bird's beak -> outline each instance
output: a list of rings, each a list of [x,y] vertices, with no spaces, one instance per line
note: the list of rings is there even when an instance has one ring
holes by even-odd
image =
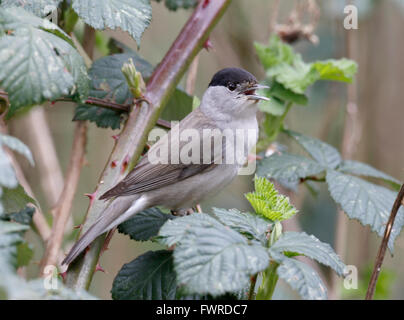
[[[258,101],[260,100],[269,101],[270,99],[264,96],[262,96],[255,94],[255,91],[261,89],[268,89],[269,87],[265,85],[258,84],[254,84],[254,85],[249,87],[240,92],[246,94],[249,100],[254,100]],[[251,91],[251,95],[250,93]]]

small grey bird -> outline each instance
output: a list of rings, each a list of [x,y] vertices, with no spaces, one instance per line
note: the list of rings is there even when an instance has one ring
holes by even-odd
[[[215,194],[232,181],[247,159],[248,153],[256,144],[258,135],[258,125],[256,117],[258,100],[269,100],[254,93],[258,89],[267,87],[258,84],[257,80],[251,73],[239,68],[226,68],[216,73],[210,83],[202,98],[200,106],[193,111],[166,135],[153,145],[145,156],[123,180],[99,198],[112,201],[93,225],[89,228],[75,244],[62,263],[68,265],[98,236],[110,230],[140,212],[148,208],[161,205],[181,214],[186,210],[194,206],[209,195]],[[171,156],[176,146],[173,138],[175,129],[181,134],[190,129],[199,134],[199,138],[190,141],[179,141],[177,146],[180,155],[186,147],[192,157],[192,150],[198,150],[197,160],[192,162],[184,161],[182,157],[173,160]],[[227,161],[240,149],[231,135],[221,136],[221,143],[215,143],[217,135],[209,136],[208,143],[201,141],[207,128],[215,132],[231,131],[236,135],[244,135],[242,142],[242,159],[238,161]],[[155,154],[157,150],[167,150],[168,163],[154,163],[148,155]],[[246,132],[255,132],[252,138]]]

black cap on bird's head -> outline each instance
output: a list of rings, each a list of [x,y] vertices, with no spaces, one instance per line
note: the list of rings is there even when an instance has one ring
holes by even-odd
[[[243,94],[249,97],[250,100],[268,100],[268,98],[256,95],[255,94],[255,90],[263,88],[269,88],[266,86],[260,85],[254,75],[247,71],[243,69],[239,68],[226,68],[217,72],[213,77],[210,83],[209,82],[209,87],[219,86],[223,86],[227,88],[231,91],[235,91],[236,90],[239,94]]]

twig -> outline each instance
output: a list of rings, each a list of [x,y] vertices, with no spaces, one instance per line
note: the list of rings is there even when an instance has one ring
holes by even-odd
[[[401,187],[396,199],[393,205],[389,219],[387,223],[383,238],[379,248],[374,267],[371,277],[366,295],[366,300],[372,300],[375,290],[379,274],[380,274],[381,268],[385,255],[390,237],[395,219],[399,209],[402,204],[404,197],[404,183]]]
[[[127,159],[131,159],[130,169],[136,163],[144,148],[149,131],[154,127],[160,114],[178,83],[192,60],[201,49],[209,34],[220,18],[231,1],[227,0],[217,0],[207,2],[201,1],[164,58],[154,71],[148,82],[145,97],[149,100],[150,104],[144,102],[139,106],[133,108],[112,152],[95,192],[100,195],[116,184],[123,175],[122,167]],[[89,287],[105,237],[103,234],[92,243],[90,249],[70,267],[67,277],[67,285],[76,289]],[[95,200],[89,208],[82,230],[83,233],[90,227],[108,205],[103,201]],[[117,166],[110,166],[114,160]]]
[[[40,184],[44,194],[47,204],[52,208],[56,205],[63,189],[64,181],[63,174],[57,155],[51,132],[49,127],[44,108],[41,106],[36,106],[25,116],[17,120],[18,121],[15,127],[20,128],[20,127],[27,131],[24,135],[27,139],[27,143],[33,153],[36,165],[36,169],[40,178]],[[54,214],[53,210],[50,211]]]
[[[87,126],[84,121],[80,121],[76,125],[72,151],[65,183],[61,197],[55,210],[55,216],[51,234],[41,263],[41,274],[47,265],[57,265],[58,255],[63,239],[66,224],[69,219],[74,197],[77,188],[81,170],[84,161],[86,140]]]

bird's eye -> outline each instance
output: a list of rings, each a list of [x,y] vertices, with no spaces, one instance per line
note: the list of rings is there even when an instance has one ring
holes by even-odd
[[[234,91],[236,88],[237,87],[236,84],[232,83],[229,83],[228,86],[229,90]]]

